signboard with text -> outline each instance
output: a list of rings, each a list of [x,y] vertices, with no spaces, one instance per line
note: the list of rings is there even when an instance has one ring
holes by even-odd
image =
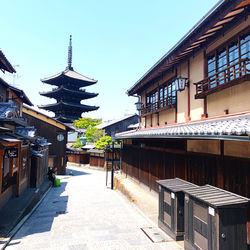
[[[8,158],[17,158],[18,156],[18,148],[9,148],[5,149],[5,154],[6,154]]]

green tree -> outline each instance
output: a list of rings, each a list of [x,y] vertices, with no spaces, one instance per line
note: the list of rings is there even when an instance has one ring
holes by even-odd
[[[97,149],[101,149],[104,150],[107,144],[111,144],[112,142],[112,138],[109,136],[103,136],[105,137],[101,137],[95,144],[95,145]]]
[[[72,147],[75,148],[81,148],[83,146],[80,141],[80,137],[77,138],[75,143],[73,143]]]
[[[95,144],[95,145],[97,149],[102,149],[103,151],[106,147],[106,145],[110,144],[111,146],[112,142],[112,138],[109,136],[103,136],[105,137],[101,137]],[[117,143],[119,142],[115,141],[115,145],[119,144]]]
[[[74,121],[74,127],[77,128],[83,128],[87,129],[90,126],[95,126],[101,123],[102,120],[100,119],[94,119],[86,117],[81,117],[83,118],[79,118],[79,119]]]
[[[100,130],[93,126],[89,126],[85,132],[85,135],[87,139],[87,142],[91,142],[94,143],[98,141],[101,137],[105,136],[105,132],[104,130]]]

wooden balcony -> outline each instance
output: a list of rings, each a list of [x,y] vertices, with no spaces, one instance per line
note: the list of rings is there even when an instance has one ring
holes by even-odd
[[[157,102],[150,104],[149,104],[142,108],[141,115],[144,116],[155,113],[168,109],[176,107],[176,98],[175,96],[173,97],[169,97],[162,99]]]
[[[219,91],[226,88],[236,85],[245,81],[246,81],[250,80],[250,61],[247,57],[247,59],[243,59],[234,64],[233,64],[222,70],[215,73],[215,74],[211,75],[199,82],[195,83],[196,87],[196,93],[195,97],[196,99],[200,99],[206,97],[206,96]]]

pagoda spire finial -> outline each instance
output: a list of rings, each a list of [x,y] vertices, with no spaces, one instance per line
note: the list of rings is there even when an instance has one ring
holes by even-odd
[[[72,70],[73,70],[72,63],[72,35],[70,35],[70,39],[68,49],[68,65],[67,69]]]

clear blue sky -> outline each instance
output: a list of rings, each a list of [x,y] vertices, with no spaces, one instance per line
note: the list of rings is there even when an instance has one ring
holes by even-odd
[[[38,92],[50,90],[52,86],[41,83],[40,79],[51,76],[64,70],[67,65],[67,50],[70,33],[73,38],[73,66],[76,71],[88,77],[98,80],[97,84],[86,89],[90,92],[98,92],[99,96],[84,103],[101,106],[98,111],[85,113],[84,116],[107,119],[120,118],[126,113],[135,113],[135,106],[136,98],[126,96],[126,91],[157,61],[173,46],[216,4],[217,0],[181,0],[177,1],[163,0],[75,0],[10,0],[1,2],[1,40],[0,47],[12,65],[16,65],[17,75],[13,81],[12,75],[0,73],[0,77],[24,90],[34,105],[52,103],[53,99],[41,97]]]

